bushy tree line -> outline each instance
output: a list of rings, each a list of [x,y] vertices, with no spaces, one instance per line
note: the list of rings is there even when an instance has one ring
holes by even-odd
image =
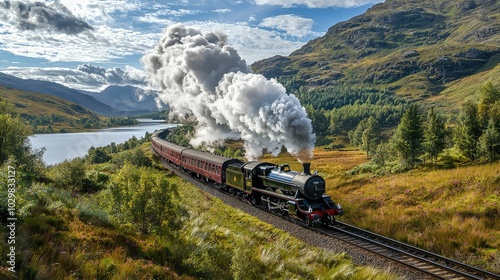
[[[166,138],[166,140],[172,143],[182,146],[186,147],[190,147],[192,146],[188,143],[193,136],[195,132],[195,125],[193,124],[184,124],[184,125],[176,127],[175,129],[171,129]]]
[[[244,156],[244,152],[242,148],[234,148],[223,146],[225,147],[219,147],[214,150],[214,154],[231,158],[241,158]]]
[[[377,121],[381,127],[391,127],[398,124],[404,111],[405,107],[409,104],[407,100],[398,97],[388,90],[362,87],[346,87],[342,86],[326,87],[311,90],[306,87],[302,86],[295,88],[288,84],[287,88],[289,92],[297,96],[305,107],[308,115],[312,122],[313,130],[317,135],[338,134],[345,133],[354,129],[363,120],[373,116]]]
[[[480,103],[466,102],[463,106],[457,124],[446,126],[444,118],[431,107],[425,117],[420,108],[415,104],[410,105],[404,113],[399,124],[392,137],[385,143],[381,143],[381,133],[377,120],[373,117],[365,119],[359,123],[355,130],[349,133],[351,144],[359,147],[366,151],[368,156],[372,158],[375,164],[382,165],[391,160],[391,155],[400,160],[404,167],[413,168],[417,163],[426,161],[437,162],[439,157],[446,148],[457,151],[464,158],[470,161],[490,162],[500,159],[500,86],[494,86],[490,81],[482,86]]]
[[[56,123],[66,123],[72,126],[80,126],[88,129],[95,128],[95,129],[99,128],[120,126],[133,125],[137,124],[138,122],[135,118],[125,117],[114,117],[102,119],[95,117],[85,117],[74,119],[64,116],[53,114],[50,115],[33,117],[35,116],[23,116],[36,131],[39,126],[50,126]]]
[[[144,143],[151,141],[151,133],[146,132],[144,136],[139,139],[137,137],[133,136],[128,140],[121,144],[117,144],[114,142],[106,146],[100,147],[91,147],[88,151],[86,158],[87,161],[92,164],[108,162],[112,159],[112,154],[114,154],[134,149],[138,147]],[[122,163],[127,159],[130,161],[137,160],[143,162],[138,157],[144,158],[146,155],[139,155],[139,152],[132,152],[128,153],[130,157],[123,155],[123,160],[114,159],[118,162]],[[137,154],[137,158],[133,156]],[[142,165],[148,165],[147,163]]]

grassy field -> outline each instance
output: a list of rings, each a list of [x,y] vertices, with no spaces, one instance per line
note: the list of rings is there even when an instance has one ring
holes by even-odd
[[[177,185],[178,195],[183,206],[177,214],[184,220],[180,229],[142,234],[131,222],[117,222],[109,212],[109,195],[112,190],[108,187],[93,193],[79,193],[74,190],[55,187],[51,184],[36,183],[31,186],[19,186],[16,192],[19,210],[19,224],[16,234],[16,275],[6,270],[6,263],[0,270],[0,279],[361,279],[377,279],[384,280],[397,279],[396,275],[366,266],[355,266],[347,254],[335,254],[309,245],[272,226],[227,205],[174,175],[167,175],[169,184]],[[109,173],[117,168],[110,162],[96,165],[87,165],[85,171]],[[9,233],[4,225],[0,231],[0,238],[6,239]],[[145,143],[139,148],[150,156],[149,143]],[[7,245],[0,248],[1,255],[7,254]],[[168,171],[158,169],[154,171],[169,174]]]
[[[366,156],[358,150],[327,150],[318,147],[310,169],[316,169],[326,180],[328,194],[343,206],[345,213],[341,220],[431,251],[495,272],[500,274],[500,208],[500,163],[484,165],[458,167],[451,169],[442,169],[422,168],[406,173],[378,177],[371,174],[348,175],[347,171],[356,165],[367,161]],[[290,163],[295,170],[301,169],[300,163],[288,155],[283,155],[277,158],[264,157],[264,160],[279,163]]]

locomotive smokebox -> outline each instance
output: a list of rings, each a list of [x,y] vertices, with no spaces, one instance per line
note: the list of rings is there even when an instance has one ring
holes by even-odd
[[[301,164],[303,165],[303,173],[301,174],[306,175],[311,175],[310,169],[310,165],[312,164],[309,163],[305,163]]]

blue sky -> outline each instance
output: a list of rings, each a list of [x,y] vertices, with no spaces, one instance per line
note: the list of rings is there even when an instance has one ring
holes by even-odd
[[[70,0],[20,1],[7,0],[0,4],[0,71],[23,78],[30,78],[58,82],[77,89],[99,91],[111,84],[125,84],[143,79],[144,74],[140,59],[145,54],[151,51],[160,38],[163,31],[167,26],[178,23],[207,32],[222,32],[228,36],[228,43],[233,46],[247,63],[277,55],[286,55],[299,48],[310,40],[323,35],[330,26],[365,12],[370,6],[384,0],[275,0],[193,1],[189,0],[173,1]]]

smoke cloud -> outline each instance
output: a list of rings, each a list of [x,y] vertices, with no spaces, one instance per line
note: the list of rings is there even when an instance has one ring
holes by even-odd
[[[213,145],[225,139],[243,139],[247,158],[253,160],[261,156],[264,149],[276,156],[283,146],[293,155],[311,157],[316,137],[312,132],[311,121],[297,98],[287,94],[285,88],[274,79],[268,80],[263,76],[252,72],[244,60],[240,57],[235,49],[226,44],[226,36],[218,33],[206,33],[177,24],[167,28],[153,51],[142,58],[150,84],[161,90],[160,99],[169,105],[175,114],[181,118],[194,117],[198,122],[196,133],[191,143],[194,147],[202,144]]]
[[[24,30],[31,30],[42,29],[69,34],[77,34],[87,30],[93,30],[93,27],[83,20],[76,17],[62,4],[58,1],[52,2],[48,5],[42,2],[18,1],[10,1],[6,1],[0,2],[0,20],[8,22],[14,25],[19,29]]]

